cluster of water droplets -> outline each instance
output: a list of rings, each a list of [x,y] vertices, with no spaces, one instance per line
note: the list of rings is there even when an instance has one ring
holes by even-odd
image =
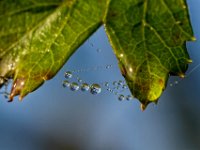
[[[73,75],[71,71],[66,71],[65,74],[65,76],[64,74],[66,80],[63,81],[63,87],[67,88],[65,87],[67,87],[72,91],[77,91],[79,90],[83,92],[88,92],[88,90],[91,94],[96,95],[101,93],[101,86],[98,84],[97,83],[89,84],[85,82],[83,82],[83,80],[76,75]],[[75,78],[78,81],[76,82],[71,82],[71,80],[74,76]]]
[[[123,94],[127,92],[128,87],[125,81],[123,80],[124,81],[120,80],[117,80],[119,81],[114,81],[110,83],[109,82],[105,82],[104,86],[106,87],[106,90],[110,92],[111,93],[112,93],[117,96],[119,101],[128,100],[128,101],[133,99],[133,96],[129,94],[127,95]]]
[[[179,84],[179,82],[181,82],[181,79],[179,79],[180,81],[176,80],[173,82],[172,82],[169,84],[171,88],[172,87],[175,86]]]
[[[113,65],[107,65],[105,66],[98,66],[93,68],[89,68],[83,69],[83,68],[79,70],[67,71],[64,74],[65,79],[63,82],[63,87],[66,88],[70,89],[71,91],[75,91],[88,92],[92,94],[92,95],[96,95],[100,94],[103,90],[113,94],[117,97],[119,101],[128,100],[128,101],[133,99],[133,96],[129,94],[127,95],[123,94],[127,92],[128,88],[127,84],[126,84],[125,80],[121,80],[110,82],[93,83],[89,84],[89,83],[82,80],[77,74],[78,73],[83,72],[94,71],[98,69],[103,69],[101,68],[109,69],[113,67]],[[75,78],[75,82],[74,80]]]
[[[100,93],[107,92],[114,95],[119,101],[128,100],[128,101],[133,99],[133,96],[131,95],[127,85],[125,81],[123,80],[107,81],[103,82],[99,82],[91,83],[91,81],[85,81],[79,76],[83,73],[88,73],[100,71],[106,71],[114,69],[118,70],[119,69],[117,64],[106,64],[102,65],[98,65],[91,67],[89,67],[78,69],[66,71],[64,74],[65,79],[62,84],[63,84],[63,87],[68,89],[71,91],[76,91],[87,92],[93,95],[99,95]],[[99,56],[105,57],[103,55],[104,51],[100,48],[97,46],[93,44],[92,39],[88,39],[90,40],[87,40],[88,44],[93,51],[95,49]],[[101,55],[98,54],[102,53],[101,54]]]

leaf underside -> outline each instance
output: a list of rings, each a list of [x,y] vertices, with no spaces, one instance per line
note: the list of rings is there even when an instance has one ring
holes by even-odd
[[[80,45],[94,32],[103,24],[104,25],[111,44],[118,59],[121,71],[134,97],[138,98],[142,104],[143,109],[151,102],[156,102],[165,88],[169,75],[176,75],[183,76],[187,68],[190,61],[186,48],[186,41],[194,40],[193,34],[188,15],[186,0],[106,0],[28,0],[24,1],[20,0],[0,0],[0,76],[14,80],[10,96],[11,101],[15,95],[20,95],[20,100],[22,98],[42,85],[44,81],[52,78],[60,69]]]

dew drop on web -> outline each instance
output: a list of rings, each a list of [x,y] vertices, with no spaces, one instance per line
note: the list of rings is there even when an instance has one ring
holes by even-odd
[[[128,87],[125,85],[123,85],[122,88],[125,89]]]
[[[79,86],[76,82],[72,82],[70,85],[70,90],[73,91],[78,91],[79,90]]]
[[[128,101],[133,99],[133,96],[131,95],[125,80],[118,80],[93,83],[88,83],[91,81],[86,81],[82,79],[79,75],[83,73],[89,73],[89,75],[91,71],[97,71],[108,68],[101,66],[96,66],[94,67],[88,68],[84,68],[71,71],[66,71],[65,74],[65,78],[67,78],[67,80],[64,80],[63,83],[63,87],[67,87],[72,91],[78,91],[80,88],[80,91],[84,92],[88,92],[92,94],[93,95],[99,95],[104,90],[111,94],[112,94],[120,101],[126,100]],[[109,66],[113,66],[111,65],[110,65]],[[105,65],[107,66],[109,65]]]
[[[133,99],[133,96],[129,95],[126,97],[126,101],[127,99],[128,101]]]
[[[70,82],[68,80],[64,80],[63,83],[63,87],[69,87],[70,86]]]
[[[84,82],[81,86],[81,91],[83,91],[84,92],[89,90],[90,88],[89,84],[85,83]]]
[[[82,79],[78,79],[78,82],[81,83],[83,82]]]
[[[72,72],[68,71],[66,72],[65,73],[65,78],[68,79],[72,78],[73,74],[72,76]]]
[[[117,86],[118,82],[117,84],[117,81],[114,81],[113,84],[115,86]]]
[[[118,98],[119,101],[121,101],[125,100],[125,96],[121,94],[120,94]]]
[[[106,69],[110,69],[112,66],[113,65],[108,65],[107,64]]]
[[[119,80],[118,85],[121,85],[119,86],[123,85],[123,81],[121,80]]]
[[[90,93],[94,95],[101,93],[101,86],[98,84],[92,84],[90,88]]]
[[[107,87],[109,86],[109,83],[107,82],[106,81],[104,85]]]

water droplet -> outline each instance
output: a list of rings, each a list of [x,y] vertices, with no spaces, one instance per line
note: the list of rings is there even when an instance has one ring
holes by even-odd
[[[108,81],[107,83],[106,81],[104,85],[108,87],[109,85]]]
[[[81,86],[81,91],[87,91],[91,88],[90,87],[87,83],[83,83]]]
[[[133,96],[129,95],[126,97],[126,101],[127,99],[128,101],[133,99]]]
[[[107,91],[112,92],[114,91],[110,88],[107,88]]]
[[[123,89],[127,89],[127,86],[125,85],[122,86]]]
[[[72,91],[76,91],[79,90],[79,85],[75,82],[74,82],[70,84],[70,88]]]
[[[6,92],[3,94],[5,99],[8,99],[9,97],[9,93]]]
[[[90,46],[93,47],[94,47],[93,43],[90,43]]]
[[[91,87],[90,92],[94,95],[99,94],[101,92],[101,88],[99,84],[92,84]]]
[[[123,101],[125,98],[125,96],[121,94],[122,95],[119,95],[118,99],[119,101]]]
[[[72,78],[73,75],[72,74],[70,71],[66,71],[68,72],[65,72],[65,78],[70,79],[68,78]]]
[[[63,87],[69,87],[70,86],[70,82],[68,80],[64,80],[66,81],[63,81]]]
[[[101,48],[100,50],[98,47],[97,52],[101,52]]]
[[[118,85],[123,85],[123,81],[119,80]]]
[[[109,69],[110,67],[110,65],[108,65],[107,64],[106,69]]]
[[[178,84],[178,81],[175,81],[175,84]]]
[[[118,92],[114,92],[115,95],[118,95]]]
[[[78,79],[78,82],[81,83],[82,81],[82,79]]]
[[[106,69],[110,69],[112,66],[113,65],[108,65],[107,64]]]
[[[113,84],[115,86],[118,84],[117,81],[114,81]]]

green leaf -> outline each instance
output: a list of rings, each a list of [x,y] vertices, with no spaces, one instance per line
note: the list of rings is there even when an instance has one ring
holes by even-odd
[[[119,62],[122,73],[126,79],[126,80],[133,95],[141,101],[143,110],[151,102],[156,102],[165,88],[169,75],[178,75],[182,78],[188,66],[188,62],[190,62],[188,54],[186,50],[186,41],[193,39],[192,35],[193,35],[191,27],[188,18],[188,12],[186,8],[186,4],[184,0],[130,0],[116,1],[112,0],[110,3],[106,20],[106,30]]]
[[[111,44],[118,59],[120,68],[129,86],[133,95],[141,101],[143,110],[150,102],[156,102],[165,88],[169,75],[178,75],[182,77],[187,69],[190,60],[186,48],[186,41],[194,40],[191,26],[189,20],[187,6],[185,0],[89,0],[25,0],[0,0],[0,76],[14,79],[13,85],[10,98],[12,100],[15,95],[20,95],[21,98],[38,88],[44,81],[52,78],[70,57],[77,48],[95,31],[104,23]]]
[[[0,27],[0,47],[1,45],[0,56],[1,60],[0,65],[0,75],[10,78],[14,78],[14,81],[10,97],[11,101],[15,95],[20,95],[20,99],[40,86],[44,81],[52,78],[56,74],[66,61],[79,46],[101,25],[102,20],[105,10],[106,3],[102,0],[102,2],[98,1],[90,0],[79,1],[75,0],[68,0],[64,1],[60,0],[33,0],[25,0],[27,1],[19,0],[2,0],[0,3],[1,16]]]

